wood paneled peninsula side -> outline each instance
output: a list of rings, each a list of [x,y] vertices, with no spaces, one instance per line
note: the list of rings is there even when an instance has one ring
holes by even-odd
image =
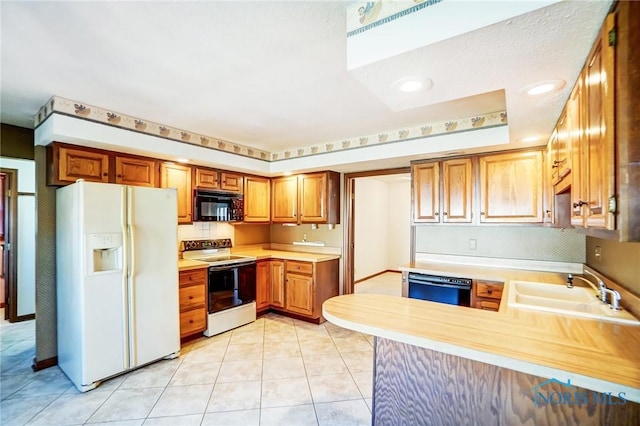
[[[640,417],[640,353],[634,349],[640,347],[640,326],[626,325],[514,308],[502,305],[499,313],[387,295],[352,294],[333,297],[323,304],[323,315],[328,321],[342,327],[374,336],[373,424],[637,424]],[[546,274],[547,282],[561,283],[563,274]]]

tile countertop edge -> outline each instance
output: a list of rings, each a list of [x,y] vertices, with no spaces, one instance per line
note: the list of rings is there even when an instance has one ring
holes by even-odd
[[[423,337],[419,337],[347,320],[334,315],[326,310],[325,306],[331,299],[322,306],[323,315],[327,321],[343,328],[412,345],[423,348],[501,367],[524,373],[546,378],[560,377],[569,379],[576,386],[603,393],[611,392],[615,395],[623,391],[627,400],[640,403],[640,389],[564,370],[515,359],[505,356],[459,346]]]

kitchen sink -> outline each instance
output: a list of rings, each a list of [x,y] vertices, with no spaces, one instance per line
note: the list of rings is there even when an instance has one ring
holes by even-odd
[[[593,289],[575,286],[571,289],[563,285],[535,282],[517,281],[511,281],[508,290],[508,306],[556,313],[615,322],[640,325],[640,321],[628,312],[624,310],[616,311],[612,310],[609,305],[602,303]]]

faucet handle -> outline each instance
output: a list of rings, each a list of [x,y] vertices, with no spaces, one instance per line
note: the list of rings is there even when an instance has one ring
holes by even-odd
[[[573,276],[570,272],[567,277],[567,282],[566,284],[567,288],[573,288]]]

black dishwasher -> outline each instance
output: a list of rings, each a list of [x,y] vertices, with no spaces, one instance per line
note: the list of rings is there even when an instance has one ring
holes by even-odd
[[[408,275],[408,297],[411,298],[456,305],[470,307],[472,280],[467,278],[447,277],[410,272]]]

